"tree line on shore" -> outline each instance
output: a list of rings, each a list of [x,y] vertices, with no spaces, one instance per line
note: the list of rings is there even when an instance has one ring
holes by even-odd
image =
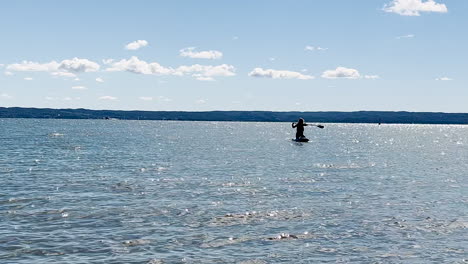
[[[468,124],[468,113],[417,112],[412,112],[400,111],[396,112],[390,111],[367,111],[345,112],[332,111],[322,112],[300,112],[296,111],[286,112],[262,111],[206,111],[202,112],[188,111],[134,111],[110,110],[68,109],[33,108],[11,107],[0,107],[0,118],[42,118],[65,119],[111,119],[134,120],[169,120],[192,121],[230,121],[253,122],[291,122],[297,120],[300,116],[309,122],[338,123],[383,123],[418,124]]]

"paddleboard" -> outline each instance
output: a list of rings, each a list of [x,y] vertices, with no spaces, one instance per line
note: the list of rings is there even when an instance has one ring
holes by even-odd
[[[303,137],[305,138],[293,139],[292,140],[292,141],[299,142],[308,142],[309,140],[310,139]]]

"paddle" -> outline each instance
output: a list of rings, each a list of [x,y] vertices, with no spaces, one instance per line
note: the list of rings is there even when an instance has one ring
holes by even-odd
[[[317,127],[322,129],[325,127],[322,125],[317,125],[307,124],[307,126],[312,126]]]
[[[308,126],[315,126],[322,129],[325,127],[322,125],[315,125],[305,124]],[[297,124],[293,122],[292,124],[294,129],[295,127],[293,126]]]

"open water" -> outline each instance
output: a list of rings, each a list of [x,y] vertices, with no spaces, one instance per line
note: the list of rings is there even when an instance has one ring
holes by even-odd
[[[144,121],[0,119],[0,263],[149,263],[468,263],[468,126],[424,125],[326,124],[325,128],[307,127],[305,133],[312,141],[308,143],[292,143],[295,132],[288,123],[190,122]]]

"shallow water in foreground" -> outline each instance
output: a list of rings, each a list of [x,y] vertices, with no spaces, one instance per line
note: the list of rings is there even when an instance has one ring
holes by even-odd
[[[185,122],[151,121],[0,119],[0,263],[289,263],[468,263],[468,126],[424,125],[325,124],[325,129],[307,127],[305,133],[312,141],[308,143],[291,142],[294,132],[287,123]]]

